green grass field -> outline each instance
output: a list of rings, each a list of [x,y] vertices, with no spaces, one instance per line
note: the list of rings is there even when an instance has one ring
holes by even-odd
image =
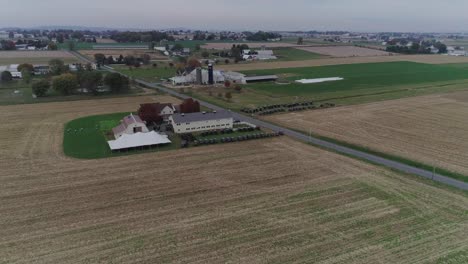
[[[123,117],[130,113],[115,113],[111,114],[85,117],[71,121],[65,125],[63,145],[64,153],[68,156],[81,159],[95,159],[121,156],[144,153],[171,150],[180,148],[180,138],[176,136],[170,138],[172,144],[164,146],[154,147],[150,150],[135,150],[123,152],[112,153],[107,143],[106,133],[110,132],[113,127],[118,124]]]
[[[278,58],[278,60],[274,60],[270,62],[281,61],[295,61],[308,60],[315,59],[324,58],[328,57],[317,53],[315,53],[309,52],[293,48],[277,48],[279,49],[274,49],[274,53]]]
[[[249,87],[258,91],[278,95],[314,95],[329,94],[344,95],[374,93],[391,89],[403,85],[412,85],[422,83],[449,81],[468,79],[468,71],[452,67],[425,64],[409,62],[391,62],[389,63],[375,63],[343,65],[302,68],[294,68],[243,72],[249,75],[259,75],[276,74],[283,77],[292,83],[288,85],[278,85],[271,83],[264,83],[249,85]],[[296,80],[306,78],[325,78],[328,77],[341,77],[345,80],[313,84],[299,84],[293,82]]]
[[[216,96],[218,92],[224,93],[230,91],[223,88],[218,88],[212,91],[213,96],[209,96],[208,90],[198,91],[193,91],[191,95],[218,105],[235,110],[245,107],[256,107],[266,105],[284,103],[291,103],[297,101],[315,101],[330,102],[343,105],[357,104],[416,96],[464,90],[468,89],[468,64],[458,65],[454,64],[442,65],[434,65],[406,62],[392,62],[390,63],[378,63],[343,65],[302,68],[295,68],[254,71],[243,72],[249,75],[278,74],[282,79],[288,80],[291,84],[277,84],[273,82],[252,84],[245,85],[241,94],[231,91],[233,99],[229,102]],[[322,78],[324,77],[344,77],[342,81],[312,84],[297,84],[293,81],[304,78]]]
[[[160,82],[161,78],[167,79],[176,75],[176,68],[171,68],[165,63],[158,63],[158,66],[155,68],[151,66],[145,66],[138,68],[133,68],[131,69],[127,66],[114,66],[115,70],[120,72],[133,78],[141,79],[150,82]]]

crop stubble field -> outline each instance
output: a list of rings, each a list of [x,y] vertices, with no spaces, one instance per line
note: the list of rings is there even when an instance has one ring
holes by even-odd
[[[270,121],[307,132],[311,129],[314,133],[358,145],[367,147],[373,150],[403,157],[463,174],[468,176],[468,91],[454,93],[425,96],[352,106],[341,107],[324,111],[311,111],[271,116],[265,118]]]
[[[132,56],[139,57],[145,54],[151,55],[150,56],[152,60],[168,60],[168,57],[163,55],[158,52],[151,52],[147,50],[136,50],[108,49],[104,49],[102,50],[81,50],[78,52],[92,59],[94,59],[94,54],[103,54],[107,57],[110,56],[114,56],[112,57],[117,58],[121,55],[125,57],[126,56]]]
[[[373,49],[359,47],[353,46],[323,46],[321,47],[297,47],[297,49],[309,52],[336,57],[357,57],[378,56],[388,56],[391,54],[384,51]]]
[[[320,59],[288,61],[264,62],[245,64],[239,64],[221,65],[217,67],[227,71],[240,71],[261,70],[308,67],[353,64],[371,63],[394,62],[404,62],[404,61],[421,63],[434,64],[464,63],[468,63],[468,57],[445,56],[441,55],[396,55],[392,56],[380,56],[358,57],[336,58],[328,58]]]
[[[15,64],[27,63],[36,64],[47,64],[52,59],[61,59],[65,61],[63,62],[70,63],[79,61],[71,54],[65,51],[0,51],[0,65]]]
[[[412,263],[433,262],[460,263],[468,260],[468,197],[461,192],[436,186],[412,176],[404,176],[285,138],[281,138],[150,154],[104,160],[74,160],[62,155],[63,126],[67,121],[83,116],[134,110],[142,102],[175,100],[168,97],[133,97],[115,99],[0,107],[0,163],[0,262],[5,263],[280,263],[314,262],[319,263]]]

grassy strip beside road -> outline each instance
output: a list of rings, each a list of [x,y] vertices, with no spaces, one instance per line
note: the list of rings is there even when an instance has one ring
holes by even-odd
[[[468,176],[458,173],[453,172],[445,169],[432,166],[416,161],[412,160],[402,157],[381,152],[365,147],[338,140],[328,137],[304,131],[291,128],[287,128],[303,134],[310,135],[315,138],[332,143],[345,147],[377,156],[390,160],[408,165],[414,167],[428,171],[435,171],[435,173],[439,174],[458,180],[468,183]],[[267,121],[263,120],[261,121],[272,123]]]

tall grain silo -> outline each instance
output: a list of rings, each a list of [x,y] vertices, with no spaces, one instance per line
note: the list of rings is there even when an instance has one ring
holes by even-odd
[[[213,66],[214,65],[210,64],[208,66],[208,83],[211,85],[215,84],[214,83],[214,73]]]
[[[197,68],[196,71],[196,84],[198,85],[202,85],[203,83],[202,70],[201,68]]]

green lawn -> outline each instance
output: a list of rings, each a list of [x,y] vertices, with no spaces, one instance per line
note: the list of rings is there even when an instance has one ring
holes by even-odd
[[[305,51],[294,48],[277,48],[279,49],[274,49],[274,53],[278,58],[278,60],[273,60],[269,62],[282,61],[295,61],[308,60],[315,59],[324,58],[328,57],[317,53],[316,53]]]
[[[150,150],[133,150],[131,151],[112,153],[107,143],[106,135],[113,126],[118,124],[121,119],[130,113],[116,113],[111,114],[85,117],[71,121],[65,125],[63,145],[64,153],[68,156],[81,159],[95,159],[128,155],[153,152],[172,150],[180,148],[180,139],[178,136],[170,137],[172,144],[158,147],[154,147]]]
[[[146,66],[139,68],[133,68],[131,69],[127,66],[113,66],[116,70],[122,73],[131,77],[144,80],[150,82],[160,82],[161,78],[167,79],[176,75],[176,68],[171,68],[165,63],[158,63],[156,68],[150,66]]]

